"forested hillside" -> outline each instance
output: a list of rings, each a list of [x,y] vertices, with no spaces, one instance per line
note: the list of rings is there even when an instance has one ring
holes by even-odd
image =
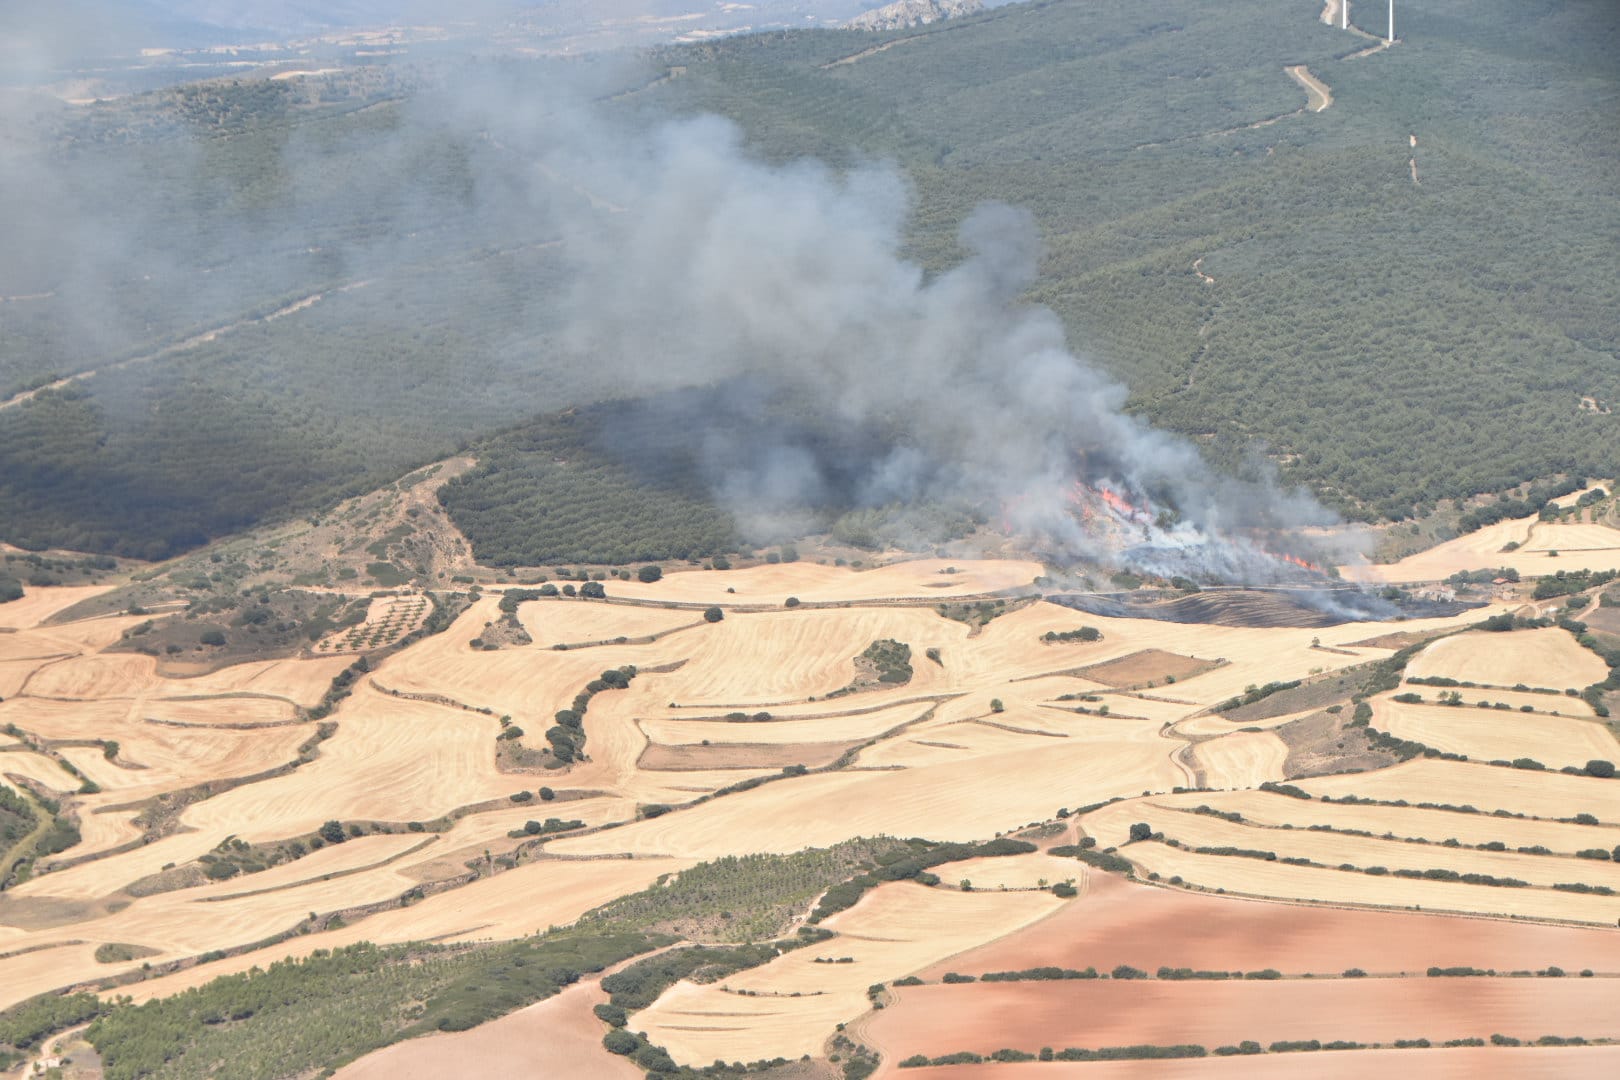
[[[1487,5],[1431,0],[1403,12],[1398,45],[1367,54],[1370,38],[1322,25],[1315,0],[1242,0],[1216,5],[1052,0],[888,35],[804,30],[667,49],[626,63],[561,65],[608,116],[636,125],[705,109],[735,118],[765,158],[894,159],[915,187],[910,253],[932,272],[957,262],[956,226],[977,202],[1000,198],[1037,214],[1048,252],[1031,296],[1061,314],[1074,345],[1129,384],[1133,411],[1198,439],[1215,460],[1234,465],[1258,448],[1349,515],[1376,518],[1561,472],[1612,473],[1620,438],[1609,404],[1620,399],[1620,280],[1612,261],[1620,238],[1619,11],[1603,0]],[[568,255],[552,222],[609,209],[560,178],[533,176],[524,159],[478,129],[477,110],[424,111],[450,62],[287,91],[256,80],[211,83],[30,119],[42,131],[37,176],[70,179],[30,185],[39,212],[13,215],[36,260],[0,262],[0,399],[68,373],[98,373],[0,410],[0,539],[156,557],[261,519],[305,512],[541,412],[640,392],[558,342],[558,301],[569,286]],[[501,76],[540,109],[557,63],[504,63]],[[1284,66],[1302,64],[1332,90],[1332,105],[1314,113]],[[67,236],[32,234],[67,208],[84,220]],[[503,494],[544,502],[544,484]]]

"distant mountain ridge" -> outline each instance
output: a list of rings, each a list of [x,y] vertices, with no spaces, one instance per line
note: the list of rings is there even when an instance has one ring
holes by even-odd
[[[866,31],[878,31],[900,29],[927,24],[944,19],[976,14],[984,10],[983,0],[895,0],[897,1],[855,17],[845,23],[845,28]]]

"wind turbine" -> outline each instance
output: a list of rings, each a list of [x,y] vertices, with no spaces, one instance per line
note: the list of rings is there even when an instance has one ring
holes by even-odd
[[[1389,0],[1388,11],[1388,29],[1386,45],[1391,46],[1395,43],[1394,26],[1394,0]]]
[[[1341,30],[1348,30],[1348,16],[1349,0],[1341,0],[1340,4],[1341,24]]]

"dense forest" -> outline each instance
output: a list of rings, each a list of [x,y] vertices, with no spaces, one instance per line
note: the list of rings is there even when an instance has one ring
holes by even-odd
[[[1620,77],[1613,64],[1620,14],[1603,0],[1490,6],[1435,0],[1406,13],[1397,47],[1356,57],[1369,41],[1320,24],[1315,0],[1242,0],[1218,6],[1050,0],[889,36],[816,31],[759,35],[660,50],[621,65],[580,61],[574,74],[615,121],[635,125],[702,110],[733,117],[765,159],[895,160],[915,189],[909,253],[931,274],[957,262],[956,226],[979,201],[998,198],[1035,212],[1048,249],[1031,297],[1061,315],[1074,346],[1130,386],[1129,409],[1198,440],[1215,462],[1235,467],[1258,449],[1349,516],[1399,518],[1434,504],[1557,474],[1611,474],[1620,438],[1609,404],[1620,399],[1620,278],[1611,262],[1620,237]],[[534,416],[647,389],[603,373],[560,338],[558,307],[571,273],[552,221],[606,211],[563,181],[514,182],[527,164],[458,116],[428,108],[443,72],[415,71],[297,95],[253,79],[216,81],[42,118],[49,175],[68,178],[47,208],[82,210],[106,258],[84,273],[85,235],[63,236],[30,265],[1,264],[0,305],[0,399],[64,373],[97,373],[0,412],[0,540],[154,558],[261,520],[308,512]],[[601,506],[559,495],[557,469],[538,468],[509,434],[486,447],[490,463],[447,496],[462,523],[504,501],[539,522],[534,537],[516,537],[513,514],[474,533],[482,555],[505,563],[651,555],[639,536],[680,532],[664,553],[717,551],[732,541],[698,478],[644,477],[618,463],[592,478]],[[1283,66],[1302,62],[1333,91],[1332,107],[1312,114]],[[504,64],[502,78],[542,99],[557,63]],[[610,503],[638,519],[594,536],[579,531]],[[905,41],[851,63],[834,62],[900,37]]]

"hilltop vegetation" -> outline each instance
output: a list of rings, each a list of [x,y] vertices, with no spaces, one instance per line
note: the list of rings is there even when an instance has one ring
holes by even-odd
[[[1317,3],[1244,0],[1218,6],[1049,0],[887,36],[796,30],[665,49],[619,68],[572,66],[612,118],[634,125],[704,109],[737,119],[754,150],[773,161],[814,154],[839,165],[874,157],[897,161],[917,193],[910,252],[932,274],[957,262],[956,227],[977,202],[999,198],[1035,212],[1049,249],[1032,297],[1063,317],[1073,343],[1130,385],[1130,409],[1198,440],[1222,466],[1246,469],[1256,449],[1352,517],[1393,517],[1553,475],[1602,475],[1620,447],[1614,414],[1620,280],[1613,267],[1620,151],[1607,118],[1620,106],[1613,56],[1620,18],[1599,0],[1489,7],[1437,0],[1407,13],[1396,48],[1351,59],[1367,40],[1320,24]],[[53,295],[0,306],[0,393],[38,385],[55,373],[100,373],[0,414],[0,514],[8,541],[159,558],[265,519],[308,513],[543,411],[657,388],[608,378],[558,340],[568,263],[554,233],[504,184],[523,161],[469,132],[433,122],[435,73],[387,79],[368,68],[348,90],[329,79],[301,96],[250,79],[146,95],[65,115],[52,137],[69,169],[62,204],[105,210],[142,191],[164,193],[118,227],[117,262],[91,290],[64,247],[0,293]],[[547,462],[560,421],[479,448],[493,462],[448,497],[484,557],[500,563],[639,559],[720,551],[732,542],[727,517],[709,504],[714,479],[681,457],[652,472],[596,443],[563,466]],[[110,368],[196,333],[263,317],[319,293],[313,305],[138,364]],[[1311,114],[1283,65],[1303,63],[1334,91],[1333,107]],[[593,213],[580,191],[546,181],[536,193],[569,213]],[[502,71],[525,94],[556,71],[540,62]]]

